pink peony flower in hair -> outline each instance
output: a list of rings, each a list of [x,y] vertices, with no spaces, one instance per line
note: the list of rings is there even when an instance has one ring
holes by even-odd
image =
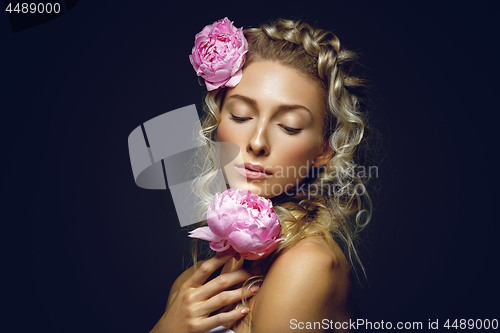
[[[205,27],[202,31],[195,36],[195,45],[189,58],[198,76],[203,77],[208,91],[214,90],[220,87],[234,87],[240,82],[242,75],[242,69],[245,59],[245,55],[248,49],[247,41],[243,34],[242,28],[237,29],[227,17]]]
[[[232,247],[245,259],[254,260],[266,257],[274,250],[281,239],[281,227],[278,216],[273,209],[271,201],[265,198],[252,194],[249,190],[235,189],[228,189],[220,195],[216,193],[214,201],[210,205],[207,212],[207,219],[208,227],[201,227],[190,232],[190,237],[211,241],[210,246],[214,251],[222,252]]]

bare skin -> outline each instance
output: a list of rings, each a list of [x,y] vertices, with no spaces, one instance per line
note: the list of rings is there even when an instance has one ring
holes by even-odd
[[[349,265],[340,248],[336,247],[335,251],[331,250],[321,237],[310,237],[303,240],[275,260],[258,291],[244,290],[245,295],[251,297],[248,310],[252,312],[252,333],[281,332],[290,332],[292,320],[299,322],[320,322],[325,319],[342,322],[348,321],[353,315],[353,293],[349,278]],[[172,287],[165,314],[153,329],[151,333],[182,332],[206,332],[216,327],[224,325],[237,333],[249,333],[249,317],[237,322],[247,314],[242,308],[228,312],[221,312],[210,318],[209,314],[226,305],[239,302],[241,298],[241,288],[229,291],[225,290],[244,281],[254,274],[247,269],[242,269],[243,260],[236,261],[231,254],[223,256],[219,255],[203,263],[195,272],[193,266],[181,274]],[[205,284],[202,283],[221,265],[225,266],[219,277]],[[317,327],[311,330],[303,329],[300,332],[329,332]]]
[[[291,332],[291,320],[298,322],[320,322],[324,319],[336,321],[348,321],[353,315],[353,291],[350,284],[349,273],[349,264],[339,247],[332,251],[321,237],[311,237],[304,239],[295,246],[278,257],[269,271],[258,293],[254,298],[250,307],[253,315],[253,324],[252,333],[271,332]],[[311,330],[303,329],[300,332],[328,332],[320,327]],[[247,330],[236,327],[234,332],[241,333],[247,333]]]
[[[223,325],[238,333],[249,333],[251,323],[253,333],[271,333],[291,332],[293,320],[304,323],[328,320],[344,322],[353,316],[353,289],[350,283],[349,264],[338,245],[332,250],[322,237],[307,237],[280,255],[273,263],[259,289],[242,290],[240,284],[260,272],[242,268],[243,260],[233,259],[234,253],[220,254],[206,261],[196,270],[192,267],[180,275],[172,287],[165,313],[153,329],[151,333],[205,333],[212,329]],[[324,165],[331,159],[332,149],[322,140],[323,108],[318,83],[283,65],[271,62],[255,62],[244,68],[242,79],[237,86],[228,90],[222,107],[218,133],[220,142],[230,142],[238,145],[245,163],[261,166],[272,175],[265,179],[248,182],[246,178],[236,175],[232,180],[237,188],[248,188],[252,193],[270,198],[298,184],[305,175],[287,171],[308,168],[313,164],[317,167]],[[242,293],[250,298],[249,307],[225,311],[225,306],[240,302]],[[224,264],[223,269],[219,277],[207,282],[208,277]],[[301,328],[300,332],[328,332],[319,326],[310,330]],[[257,267],[263,262],[258,260],[251,265]],[[280,189],[279,193],[274,193],[274,189]]]
[[[212,273],[233,258],[234,252],[220,253],[209,260],[202,263],[196,271],[191,268],[184,272],[175,282],[171,290],[165,313],[151,331],[151,333],[159,333],[176,332],[183,333],[206,332],[211,329],[233,320],[238,320],[248,313],[249,309],[245,308],[222,313],[209,317],[211,313],[222,307],[233,303],[241,298],[241,289],[224,291],[230,287],[244,281],[253,275],[247,268],[221,275],[215,279],[205,283]],[[254,294],[249,290],[244,293],[248,298]]]
[[[239,146],[244,163],[262,166],[270,174],[266,179],[249,180],[241,176],[237,171],[234,175],[226,169],[228,179],[233,188],[248,189],[254,194],[267,198],[271,198],[291,189],[299,184],[307,174],[306,170],[313,164],[317,167],[324,165],[331,159],[333,151],[323,138],[323,125],[324,109],[318,83],[302,75],[292,68],[276,63],[264,61],[252,63],[244,69],[241,81],[237,86],[228,90],[221,108],[221,119],[217,129],[219,141],[232,143]]]

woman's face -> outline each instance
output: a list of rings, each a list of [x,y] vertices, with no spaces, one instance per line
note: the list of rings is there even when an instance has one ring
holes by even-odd
[[[232,188],[243,188],[263,197],[270,198],[285,192],[292,194],[292,188],[296,186],[306,177],[313,162],[316,167],[326,164],[331,156],[331,150],[324,143],[322,134],[323,112],[323,104],[318,84],[300,74],[292,68],[273,62],[254,62],[244,69],[241,81],[237,86],[227,90],[221,110],[221,120],[218,127],[219,142],[230,142],[239,146],[241,153],[240,159],[225,167],[227,177]]]

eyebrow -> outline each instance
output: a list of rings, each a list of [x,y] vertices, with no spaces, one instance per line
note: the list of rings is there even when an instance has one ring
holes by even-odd
[[[302,105],[298,104],[281,104],[278,106],[278,110],[288,110],[299,109],[303,109],[310,113],[311,117],[313,115],[311,111],[306,107]],[[254,99],[249,97],[236,94],[234,94],[228,97],[228,100],[232,99],[230,98],[235,98],[241,100],[254,107],[256,107],[257,103],[258,102]]]

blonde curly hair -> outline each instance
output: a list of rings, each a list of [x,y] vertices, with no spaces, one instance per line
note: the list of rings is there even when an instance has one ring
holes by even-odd
[[[315,235],[321,235],[332,247],[334,239],[339,241],[352,265],[357,262],[364,271],[355,246],[355,240],[360,231],[369,223],[372,213],[371,201],[365,186],[365,179],[356,172],[358,165],[355,161],[358,146],[364,140],[367,127],[361,108],[360,99],[355,92],[364,86],[363,79],[348,75],[358,58],[354,52],[342,48],[338,39],[332,32],[315,28],[305,22],[281,19],[261,27],[243,30],[249,46],[244,68],[254,62],[263,61],[274,61],[297,70],[308,77],[321,84],[324,101],[323,135],[333,151],[333,155],[330,160],[315,177],[309,177],[304,180],[299,194],[282,198],[273,204],[281,219],[283,240],[275,253],[280,254],[304,238]],[[205,199],[200,211],[205,212],[214,195],[208,189],[213,182],[215,173],[205,172],[209,170],[217,170],[218,165],[215,156],[213,143],[218,141],[217,128],[221,119],[220,110],[227,88],[220,88],[206,94],[200,141],[206,148],[202,153],[203,161],[199,166],[204,172],[205,176],[197,179],[195,192]]]
[[[244,284],[248,287],[261,281],[277,256],[294,246],[302,239],[312,236],[322,236],[333,250],[336,240],[353,267],[358,263],[366,277],[365,271],[356,249],[356,244],[360,232],[370,221],[372,214],[372,204],[365,185],[367,179],[357,171],[360,144],[365,140],[368,129],[362,109],[362,102],[358,94],[364,86],[364,80],[349,74],[358,59],[354,52],[342,48],[337,37],[331,32],[313,27],[306,22],[281,19],[255,28],[243,30],[249,46],[244,68],[254,62],[265,61],[276,62],[294,69],[315,81],[320,83],[324,105],[323,137],[334,153],[327,164],[306,177],[295,195],[280,195],[272,199],[275,210],[279,216],[282,227],[282,241],[273,255],[269,256],[264,265],[262,276],[250,279]],[[194,159],[195,173],[200,175],[193,184],[193,190],[201,198],[200,217],[205,213],[214,196],[214,191],[221,192],[226,189],[212,186],[222,183],[217,177],[217,172],[220,168],[216,145],[218,124],[221,120],[220,112],[227,88],[220,88],[205,94],[202,128],[198,140],[202,148]],[[196,270],[197,244],[194,239],[193,258]],[[235,307],[246,306],[246,299],[242,298],[242,302]]]

